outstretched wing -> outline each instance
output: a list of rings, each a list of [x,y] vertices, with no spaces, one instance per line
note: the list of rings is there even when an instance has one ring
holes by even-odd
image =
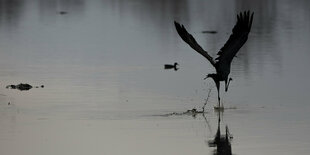
[[[196,51],[202,55],[207,59],[208,59],[213,66],[215,66],[215,62],[211,56],[203,49],[202,48],[196,41],[192,35],[188,33],[186,29],[185,29],[183,25],[182,26],[178,23],[175,20],[174,22],[175,26],[178,33],[183,40],[191,47]]]
[[[244,45],[248,38],[248,35],[251,29],[253,18],[253,14],[255,13],[251,13],[251,16],[249,11],[241,13],[240,12],[237,16],[237,22],[233,29],[232,28],[232,33],[230,36],[228,40],[225,44],[220,50],[217,55],[220,55],[214,60],[219,60],[215,63],[223,63],[223,62],[227,63],[231,63],[232,60],[241,47]]]

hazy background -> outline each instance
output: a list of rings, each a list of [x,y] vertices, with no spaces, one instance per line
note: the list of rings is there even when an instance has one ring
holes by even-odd
[[[232,149],[234,154],[307,154],[310,150],[309,130],[310,124],[309,104],[310,28],[310,0],[256,0],[252,1],[240,0],[231,1],[221,0],[74,0],[0,0],[0,154],[12,155],[87,154],[212,154],[213,148],[209,148],[205,142],[214,136],[217,126],[217,116],[212,109],[216,102],[217,96],[213,81],[203,79],[206,74],[214,72],[212,66],[201,56],[184,43],[176,32],[173,22],[175,20],[185,25],[204,49],[214,56],[227,40],[236,21],[236,14],[241,11],[250,10],[255,12],[252,29],[247,42],[241,49],[232,63],[231,75],[233,79],[228,93],[222,93],[224,105],[237,109],[224,111],[223,125],[228,125],[233,136]],[[208,105],[208,118],[211,130],[201,116],[194,117],[186,116],[160,117],[156,115],[185,111],[194,107],[200,109],[205,101],[209,89],[213,89]],[[34,85],[44,85],[46,88],[23,91],[6,89],[5,85],[22,83]],[[164,64],[177,62],[181,65],[178,71],[164,70]],[[201,33],[207,30],[216,30],[216,34]],[[62,16],[59,11],[67,11]]]

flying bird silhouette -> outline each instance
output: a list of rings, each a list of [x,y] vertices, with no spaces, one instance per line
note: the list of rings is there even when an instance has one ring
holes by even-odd
[[[248,38],[248,35],[251,29],[253,18],[254,13],[250,13],[250,11],[246,11],[244,12],[240,12],[237,16],[237,21],[228,40],[218,53],[217,52],[218,58],[214,59],[199,45],[191,34],[187,32],[187,31],[183,25],[181,25],[175,21],[174,22],[177,31],[181,38],[191,47],[196,51],[207,59],[216,69],[216,73],[208,74],[205,79],[208,78],[212,78],[216,85],[218,93],[218,104],[220,109],[220,81],[225,81],[225,90],[227,92],[230,81],[233,79],[231,78],[228,79],[230,72],[231,63],[236,54],[243,45],[244,45]]]

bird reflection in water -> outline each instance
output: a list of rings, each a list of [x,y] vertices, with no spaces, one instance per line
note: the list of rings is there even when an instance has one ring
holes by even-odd
[[[214,155],[232,155],[231,141],[233,137],[230,133],[227,124],[225,128],[225,132],[223,135],[221,132],[220,125],[221,120],[220,115],[221,115],[221,111],[219,111],[218,114],[218,126],[217,131],[215,135],[214,139],[208,141],[208,146],[211,147],[216,147],[216,150],[214,151]]]

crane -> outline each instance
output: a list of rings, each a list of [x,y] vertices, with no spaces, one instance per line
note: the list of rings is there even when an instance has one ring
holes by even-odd
[[[181,38],[192,48],[207,59],[215,69],[217,73],[208,74],[205,79],[210,78],[214,80],[218,93],[218,108],[220,108],[220,82],[223,81],[225,82],[225,91],[227,92],[229,84],[232,78],[228,78],[230,73],[231,63],[233,59],[236,55],[240,48],[244,45],[248,38],[248,35],[251,29],[253,18],[254,12],[250,13],[250,11],[244,11],[237,14],[237,21],[235,25],[232,30],[232,33],[227,41],[217,54],[219,56],[214,59],[198,44],[193,36],[189,33],[187,31],[184,26],[175,21],[174,22],[176,29]]]

